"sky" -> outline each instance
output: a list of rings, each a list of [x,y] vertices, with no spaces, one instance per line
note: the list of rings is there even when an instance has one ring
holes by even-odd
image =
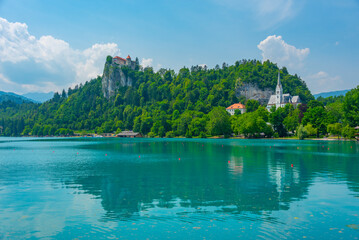
[[[313,94],[323,92],[350,89],[359,86],[359,0],[219,0],[110,0],[104,1],[64,0],[60,1],[30,0],[0,0],[0,91],[14,92],[18,93],[60,91],[92,79],[102,74],[106,55],[137,58],[143,66],[151,66],[156,70],[162,68],[178,70],[183,67],[205,64],[210,68],[223,63],[234,64],[236,60],[246,59],[269,60],[281,67],[287,67],[290,74],[296,74],[304,80]]]

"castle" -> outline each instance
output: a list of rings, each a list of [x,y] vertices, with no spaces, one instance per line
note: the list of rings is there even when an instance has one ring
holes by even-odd
[[[130,56],[128,55],[126,59],[122,58],[118,56],[117,56],[112,59],[112,63],[115,63],[122,66],[127,66],[131,68],[131,69],[135,69],[136,65],[137,65],[136,61],[132,61]]]
[[[276,91],[274,95],[271,95],[267,105],[267,109],[268,111],[274,106],[276,106],[276,109],[280,107],[284,107],[287,104],[292,104],[294,107],[295,109],[301,102],[300,97],[298,96],[291,96],[288,92],[287,94],[283,94],[283,90],[282,85],[280,79],[280,74],[278,70],[278,80],[276,88]]]

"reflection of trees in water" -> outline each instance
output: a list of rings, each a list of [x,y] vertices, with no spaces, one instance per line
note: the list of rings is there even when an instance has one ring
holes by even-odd
[[[203,143],[189,142],[172,142],[140,143],[134,144],[117,144],[102,146],[90,145],[98,150],[104,148],[112,150],[112,155],[120,154],[128,156],[141,154],[145,157],[141,160],[131,159],[98,163],[90,167],[97,169],[97,177],[78,177],[74,182],[80,185],[85,191],[101,198],[103,207],[107,212],[109,218],[124,220],[132,216],[153,208],[170,208],[180,207],[196,209],[206,207],[211,207],[212,211],[233,214],[244,212],[258,213],[283,209],[288,209],[290,202],[304,198],[313,179],[319,173],[327,171],[334,173],[347,174],[351,185],[357,189],[358,183],[358,173],[351,167],[353,161],[337,161],[325,155],[321,156],[321,146],[315,144],[302,147],[305,151],[299,154],[295,146],[273,148],[258,146],[227,145]],[[180,162],[177,156],[181,156]],[[357,171],[358,162],[355,167]]]

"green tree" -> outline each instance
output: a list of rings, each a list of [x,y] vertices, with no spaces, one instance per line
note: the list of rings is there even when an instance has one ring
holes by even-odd
[[[20,134],[24,136],[29,136],[31,132],[31,130],[30,126],[26,126],[22,133]]]
[[[140,131],[141,133],[146,135],[146,134],[150,132],[151,128],[153,123],[152,118],[146,115],[142,117],[141,125],[140,127]]]
[[[327,122],[327,114],[326,110],[322,107],[320,106],[316,106],[318,107],[310,108],[306,111],[302,120],[303,125],[306,125],[310,123],[314,128],[318,130],[317,132],[317,136],[318,138],[320,133],[325,134],[326,134],[327,126],[326,128]]]
[[[78,132],[93,132],[102,133],[106,131],[114,132],[118,129],[129,130],[137,129],[144,132],[150,131],[159,136],[172,131],[175,136],[200,136],[205,137],[209,124],[209,112],[219,106],[226,107],[245,97],[236,95],[237,88],[247,83],[256,85],[261,89],[276,89],[278,66],[268,61],[262,62],[254,60],[240,60],[234,65],[225,65],[211,69],[194,66],[190,68],[183,68],[177,73],[172,70],[162,69],[156,72],[151,68],[146,69],[121,67],[122,73],[131,80],[131,86],[116,85],[113,90],[116,94],[108,99],[103,96],[102,85],[102,77],[95,78],[68,90],[67,97],[64,91],[60,94],[56,93],[52,99],[42,104],[18,104],[6,102],[0,103],[1,126],[3,126],[3,134],[18,136],[26,129],[31,129],[34,135],[41,135],[45,133],[70,134],[74,129]],[[283,68],[281,74],[284,91],[294,95],[299,95],[304,103],[314,99],[306,85],[297,75],[291,75]],[[252,137],[263,136],[268,120],[267,111],[255,115],[251,121],[256,127],[252,132],[257,132]],[[108,56],[106,62],[104,73],[108,75],[110,71],[118,71],[118,66],[112,65],[112,57]],[[249,113],[256,112],[261,108],[258,103],[249,101]],[[239,124],[235,123],[232,118],[232,127],[238,132]],[[294,121],[288,121],[283,125],[287,128]],[[333,116],[327,117],[327,123],[332,123]],[[305,111],[300,111],[300,120],[302,116]],[[287,109],[283,112],[288,115]],[[141,116],[146,112],[146,117]],[[51,126],[50,130],[45,126]],[[256,119],[260,116],[262,120]],[[239,117],[243,119],[247,117]]]
[[[344,118],[343,103],[338,101],[339,102],[334,102],[327,105],[326,108],[328,115],[328,122],[335,123],[342,122]]]
[[[315,100],[311,100],[311,102],[310,100],[308,104],[307,104],[309,108],[321,107],[324,108],[324,104],[322,102]]]
[[[327,127],[327,132],[338,136],[338,140],[342,131],[342,127],[341,123],[335,123],[333,124],[329,124]]]
[[[271,137],[273,134],[273,130],[271,126],[264,120],[269,118],[267,117],[268,112],[262,107],[260,107],[257,111],[249,113],[244,114],[237,117],[235,115],[232,121],[233,131],[237,134],[242,134],[246,137]],[[264,110],[266,112],[263,112],[263,108]]]
[[[246,104],[246,112],[253,112],[258,109],[258,108],[260,105],[258,101],[257,100],[249,99]]]
[[[287,131],[283,123],[286,116],[286,113],[284,108],[279,107],[276,111],[271,113],[269,117],[270,122],[272,125],[274,130],[278,135],[279,137],[283,137],[287,135]]]
[[[283,123],[286,129],[289,131],[293,132],[298,128],[299,124],[299,116],[300,112],[299,109],[296,109],[292,111],[284,118]]]
[[[234,113],[234,115],[240,115],[241,114],[241,110],[237,109],[236,109]]]
[[[298,139],[302,140],[306,137],[308,136],[308,132],[306,130],[303,126],[304,125],[300,125],[297,130],[296,132]]]
[[[352,127],[359,126],[359,86],[346,93],[343,104],[344,116],[346,122]]]
[[[354,138],[355,134],[355,129],[349,125],[346,125],[346,126],[342,128],[342,136],[345,138],[349,139]]]
[[[318,130],[316,127],[315,129],[311,123],[309,123],[304,127],[304,131],[308,134],[306,135],[309,136],[314,137],[312,136],[317,136]]]
[[[230,116],[224,107],[214,107],[212,111],[209,114],[209,120],[207,124],[207,129],[208,131],[212,136],[223,135],[227,136],[230,135],[231,131]]]

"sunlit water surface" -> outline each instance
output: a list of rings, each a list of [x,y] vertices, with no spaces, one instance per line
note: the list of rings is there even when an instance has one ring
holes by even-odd
[[[254,140],[151,139],[136,139],[42,138],[0,138],[0,239],[168,239],[231,239],[241,237],[247,239],[359,239],[359,143],[353,142]]]

